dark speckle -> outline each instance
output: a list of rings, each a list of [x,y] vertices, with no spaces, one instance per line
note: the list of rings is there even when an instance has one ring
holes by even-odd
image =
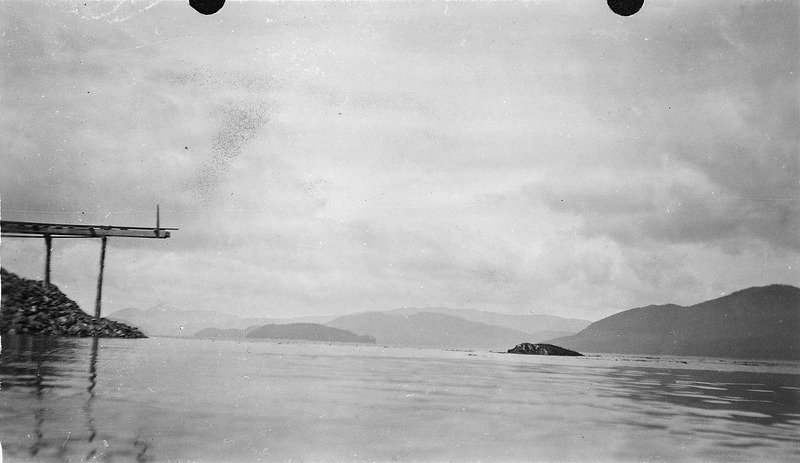
[[[212,158],[200,168],[186,186],[200,194],[201,201],[206,202],[210,199],[222,174],[226,172],[235,159],[241,154],[246,144],[255,138],[262,127],[270,121],[270,104],[265,101],[254,100],[256,101],[232,101],[217,107],[214,112],[221,120],[221,128],[217,131],[212,147]]]

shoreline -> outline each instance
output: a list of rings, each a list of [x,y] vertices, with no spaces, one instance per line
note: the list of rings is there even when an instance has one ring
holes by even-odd
[[[22,278],[0,267],[0,276],[2,280],[2,301],[0,305],[0,334],[17,335],[38,335],[47,336],[125,338],[132,339],[148,337],[138,329],[120,322],[101,317],[95,317],[85,312],[53,284],[46,285],[41,281]]]

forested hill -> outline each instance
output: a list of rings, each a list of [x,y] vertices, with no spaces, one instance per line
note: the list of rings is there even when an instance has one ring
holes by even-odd
[[[317,341],[342,342],[375,343],[375,338],[369,335],[358,335],[349,331],[319,324],[303,323],[295,323],[291,324],[272,324],[262,326],[248,333],[246,337],[252,339],[292,339]]]
[[[208,328],[197,333],[194,338],[235,338],[296,340],[330,342],[375,343],[375,338],[368,335],[361,336],[349,331],[318,324],[306,323],[293,323],[291,324],[270,324],[242,329],[226,329]]]
[[[753,287],[688,307],[673,305],[648,306],[619,313],[596,322],[575,335],[552,339],[547,342],[583,352],[701,356],[764,359],[800,359],[800,288],[786,285],[773,285],[762,287]]]

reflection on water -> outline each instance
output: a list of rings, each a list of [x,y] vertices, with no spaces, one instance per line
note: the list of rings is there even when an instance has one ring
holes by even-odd
[[[775,426],[798,423],[796,419],[800,410],[800,377],[796,374],[781,374],[766,372],[755,372],[665,369],[618,367],[605,367],[593,371],[602,378],[588,377],[590,386],[604,398],[623,398],[638,406],[644,406],[653,409],[681,410],[686,413],[705,416],[715,416],[732,420]],[[515,370],[521,372],[535,372],[555,382],[562,381],[575,387],[575,380],[581,376],[574,367],[556,366],[517,366]]]
[[[78,454],[82,460],[98,459],[108,460],[116,454],[135,456],[137,461],[148,461],[147,444],[134,440],[128,450],[122,448],[108,453],[108,440],[95,441],[98,435],[92,410],[97,382],[97,365],[99,350],[99,338],[82,339],[36,336],[7,336],[2,337],[2,349],[0,356],[0,413],[3,423],[0,427],[0,441],[7,456],[35,461],[46,459],[69,460]],[[19,427],[28,422],[28,429],[19,429],[26,439],[18,440],[7,438],[9,425]],[[75,427],[79,420],[75,412],[79,403],[85,428]],[[25,410],[32,411],[32,422],[25,414]],[[71,425],[63,427],[65,415]]]
[[[612,460],[797,461],[800,453],[800,364],[738,364],[722,361],[619,357],[549,358],[505,355],[487,352],[461,352],[346,345],[163,339],[127,340],[101,339],[68,339],[3,336],[0,358],[0,441],[8,461],[63,461],[67,460],[142,461],[192,460],[203,461],[351,461],[355,460],[452,461]]]
[[[744,377],[737,372],[694,371],[689,374],[679,371],[666,371],[617,369],[609,374],[620,386],[626,397],[636,403],[647,404],[654,408],[666,406],[672,409],[686,410],[690,414],[700,416],[714,416],[736,421],[755,423],[768,426],[779,426],[794,423],[795,413],[800,407],[800,396],[797,392],[798,376],[761,373]],[[740,382],[743,380],[751,380],[757,382]]]
[[[518,372],[533,372],[557,386],[568,396],[591,390],[592,399],[588,404],[573,400],[573,406],[585,405],[601,412],[594,420],[597,425],[629,429],[634,434],[648,429],[655,432],[645,432],[652,440],[644,444],[644,448],[631,448],[629,452],[620,452],[626,457],[655,456],[651,448],[662,448],[664,452],[657,456],[680,455],[679,459],[796,461],[800,454],[800,375],[749,371],[687,370],[639,367],[597,367],[592,375],[581,374],[580,368],[560,365],[515,366]],[[632,439],[623,441],[634,446],[642,446],[641,442]],[[670,450],[669,444],[681,447]]]

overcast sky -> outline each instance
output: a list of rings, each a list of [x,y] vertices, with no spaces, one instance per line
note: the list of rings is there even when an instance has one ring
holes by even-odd
[[[464,3],[227,3],[217,15],[201,16],[184,1],[1,2],[2,50],[0,199],[3,219],[113,225],[155,225],[155,204],[161,204],[161,225],[181,228],[168,240],[110,238],[105,267],[104,315],[127,307],[218,310],[242,316],[285,317],[390,309],[405,306],[449,306],[519,314],[539,313],[596,320],[622,310],[650,304],[693,304],[751,286],[779,283],[800,285],[799,85],[800,14],[797,1],[647,1],[640,13],[626,18],[611,13],[604,0]],[[52,281],[91,313],[93,306],[100,248],[99,240],[54,240]],[[27,278],[43,278],[45,249],[42,239],[2,238],[2,266]]]

